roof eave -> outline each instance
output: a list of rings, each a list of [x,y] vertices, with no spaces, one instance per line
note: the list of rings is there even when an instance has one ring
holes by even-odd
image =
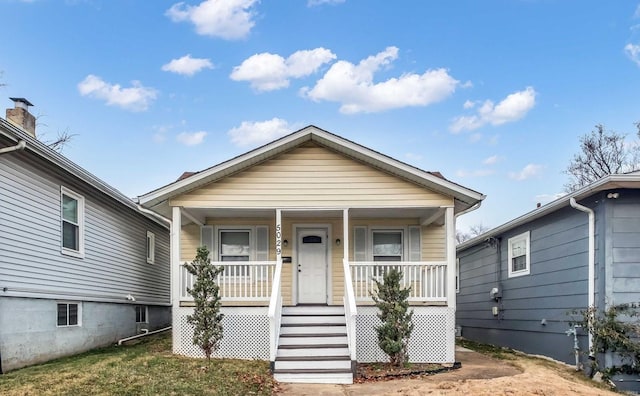
[[[443,179],[360,145],[314,126],[308,126],[287,136],[205,170],[187,178],[170,184],[139,197],[140,203],[148,207],[153,207],[172,197],[219,179],[265,160],[294,147],[306,141],[315,141],[325,146],[387,172],[404,178],[423,186],[453,197],[459,201],[470,207],[483,200],[486,196],[478,192],[466,188],[450,181]]]
[[[484,233],[457,245],[456,250],[461,251],[487,239],[501,234],[505,232],[556,211],[568,205],[571,198],[581,200],[601,191],[611,189],[625,187],[621,183],[640,183],[640,174],[616,174],[606,176],[572,193],[570,193],[547,204],[492,229]]]

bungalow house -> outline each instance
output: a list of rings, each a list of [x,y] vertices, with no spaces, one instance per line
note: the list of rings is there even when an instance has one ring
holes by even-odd
[[[459,268],[457,323],[464,338],[520,350],[529,353],[543,355],[588,369],[591,342],[587,329],[574,328],[576,317],[569,314],[593,306],[602,311],[613,305],[640,302],[640,174],[620,174],[607,176],[583,188],[523,215],[459,245],[457,249]],[[603,368],[621,364],[611,353],[594,356]],[[639,389],[637,380],[618,376],[617,385],[621,388],[634,386]],[[578,354],[574,349],[574,334],[577,338]]]
[[[278,140],[205,170],[192,174],[140,197],[142,206],[172,219],[172,255],[173,349],[175,353],[190,356],[204,356],[192,342],[192,329],[185,318],[193,311],[193,302],[186,290],[194,280],[181,266],[193,260],[198,246],[208,246],[213,262],[225,268],[218,281],[221,288],[224,336],[216,355],[221,357],[270,359],[275,377],[280,381],[351,383],[355,362],[387,361],[387,357],[378,347],[374,328],[379,322],[371,297],[375,279],[381,279],[385,271],[395,267],[402,271],[405,285],[410,286],[415,328],[409,346],[409,357],[412,362],[454,363],[455,269],[455,216],[480,205],[484,195],[447,180],[438,173],[426,172],[313,126],[309,126]]]
[[[0,119],[0,373],[112,343],[119,339],[170,325],[169,233],[167,224],[153,215],[141,211],[133,201],[35,138],[35,119],[28,109],[31,103],[21,98],[14,98],[15,108],[7,110],[7,119]]]

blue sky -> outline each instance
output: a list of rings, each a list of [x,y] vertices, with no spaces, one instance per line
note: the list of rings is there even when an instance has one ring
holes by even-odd
[[[440,171],[451,180],[488,195],[481,209],[460,218],[460,229],[476,224],[495,227],[548,201],[562,191],[567,176],[562,173],[578,146],[578,138],[600,124],[634,138],[634,122],[640,121],[640,1],[515,0],[489,1],[287,0],[132,1],[118,0],[0,0],[0,12],[4,33],[0,55],[1,97],[27,97],[35,106],[31,110],[38,118],[38,134],[46,141],[65,129],[76,136],[62,153],[132,198],[175,180],[184,171],[201,170],[305,126],[314,125],[425,170]],[[5,108],[13,107],[7,98]]]

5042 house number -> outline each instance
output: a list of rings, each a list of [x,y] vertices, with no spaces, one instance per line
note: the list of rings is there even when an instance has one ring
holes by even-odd
[[[282,247],[281,239],[282,235],[281,228],[281,224],[277,224],[276,227],[276,255],[279,256],[282,254],[282,250],[281,245]]]

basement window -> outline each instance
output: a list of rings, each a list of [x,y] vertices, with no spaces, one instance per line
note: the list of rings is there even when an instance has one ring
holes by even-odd
[[[136,305],[135,308],[136,319],[136,323],[148,323],[147,319],[148,315],[148,307],[143,305]]]
[[[57,326],[61,327],[80,326],[81,322],[81,305],[77,303],[57,303]]]

